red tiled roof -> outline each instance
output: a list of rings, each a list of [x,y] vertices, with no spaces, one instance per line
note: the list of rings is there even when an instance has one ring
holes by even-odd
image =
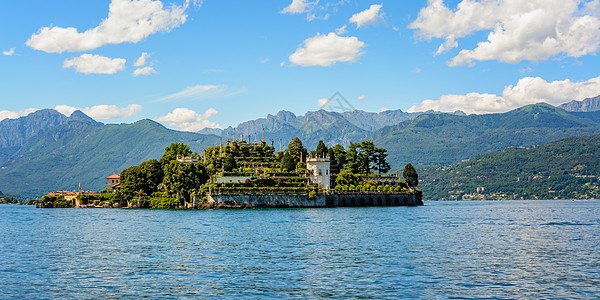
[[[107,179],[120,179],[120,174],[118,174],[114,173],[114,174],[107,177]]]

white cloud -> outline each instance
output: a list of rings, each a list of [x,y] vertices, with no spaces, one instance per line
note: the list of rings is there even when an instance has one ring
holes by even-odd
[[[80,33],[77,28],[69,27],[43,27],[27,41],[26,45],[34,49],[50,53],[77,52],[92,50],[107,44],[118,44],[126,42],[136,43],[152,34],[161,31],[169,31],[185,23],[187,16],[186,12],[188,5],[188,1],[182,6],[173,5],[167,9],[163,8],[162,2],[153,0],[112,0],[107,18],[103,20],[99,26]]]
[[[332,13],[337,13],[339,9],[339,6],[345,5],[350,1],[346,0],[315,0],[311,2],[308,0],[292,0],[292,2],[279,13],[286,14],[306,14],[306,20],[310,22],[316,19],[323,20],[328,20]]]
[[[146,76],[158,73],[153,69],[155,68],[148,66],[141,68],[134,69],[133,76],[136,77],[141,75]]]
[[[16,119],[20,117],[28,115],[33,112],[37,111],[37,109],[33,108],[29,108],[20,111],[16,111],[0,110],[0,121],[4,120],[5,119]]]
[[[448,64],[449,66],[472,65],[477,61],[497,60],[508,63],[517,63],[524,60],[535,61],[542,61],[561,54],[572,57],[578,57],[596,53],[600,44],[600,21],[598,11],[598,0],[591,1],[569,0],[536,0],[528,1],[514,0],[496,1],[486,0],[482,1],[462,0],[453,11],[443,4],[443,0],[429,0],[428,5],[421,10],[416,20],[408,26],[417,30],[417,35],[428,39],[437,38],[446,40],[437,50],[436,55],[458,46],[456,40],[480,31],[489,32],[485,41],[480,41],[474,49],[462,49]]]
[[[72,67],[78,72],[86,74],[114,74],[125,69],[126,60],[121,58],[117,58],[113,59],[99,55],[86,54],[82,54],[81,56],[70,59],[65,60],[63,64],[63,68],[68,68]]]
[[[311,3],[309,3],[305,0],[293,0],[291,4],[283,9],[280,13],[295,14],[300,14],[308,11],[309,5],[311,5]]]
[[[223,126],[209,120],[207,119],[218,113],[214,108],[210,108],[202,114],[196,112],[187,108],[176,108],[165,116],[155,118],[156,121],[163,122],[167,123],[170,126],[180,130],[194,132],[201,130],[205,128],[222,128]]]
[[[336,29],[335,31],[337,35],[342,35],[348,32],[347,29],[347,25],[345,25],[341,27]]]
[[[69,117],[74,111],[79,110],[95,120],[114,119],[121,118],[125,118],[137,115],[138,113],[142,111],[142,106],[138,104],[131,104],[125,107],[119,107],[115,105],[98,105],[90,107],[82,108],[78,108],[66,105],[57,105],[54,109],[63,114]]]
[[[138,58],[134,64],[134,66],[138,67],[142,67],[143,66],[146,64],[146,59],[151,55],[147,54],[149,53],[143,52],[139,58]]]
[[[186,99],[200,97],[208,95],[213,95],[223,91],[227,88],[221,84],[221,86],[215,85],[202,85],[198,85],[192,86],[187,87],[182,91],[163,97],[156,101],[166,101],[173,100]]]
[[[322,99],[318,99],[318,104],[320,108],[321,106],[321,108],[325,107],[329,105],[331,101],[329,99],[325,98],[320,98]]]
[[[600,0],[594,0],[590,2],[589,2],[584,5],[584,14],[587,14],[595,16],[600,16]]]
[[[364,100],[365,98],[365,96],[363,95],[361,95],[357,97],[357,100]]]
[[[6,56],[10,56],[14,55],[15,51],[16,48],[14,47],[6,51],[2,51],[2,54]]]
[[[269,58],[264,58],[260,60],[260,63],[265,63],[269,62]]]
[[[380,111],[380,113],[383,112],[391,110],[390,109],[383,107],[382,107]]]
[[[298,47],[295,53],[290,55],[289,59],[292,64],[302,66],[330,66],[338,62],[346,62],[353,63],[364,53],[360,50],[365,46],[364,42],[360,41],[355,37],[341,37],[332,32],[327,35],[318,34],[314,37],[306,39],[302,45]]]
[[[349,20],[351,23],[355,23],[357,25],[357,29],[365,25],[372,24],[376,24],[384,19],[383,15],[382,4],[372,4],[370,8],[358,13],[353,15]]]
[[[439,55],[448,51],[454,48],[458,47],[458,43],[455,40],[453,36],[449,36],[444,43],[441,44],[436,51],[434,55],[435,56]]]
[[[523,74],[525,73],[529,73],[533,72],[533,69],[530,67],[525,67],[527,68],[523,68],[519,69],[519,73]]]
[[[548,82],[539,77],[526,77],[519,80],[516,85],[510,85],[505,87],[501,96],[485,93],[469,93],[465,95],[442,95],[439,100],[426,100],[410,108],[407,112],[417,112],[431,110],[450,112],[460,110],[468,114],[493,113],[508,111],[525,105],[543,102],[554,105],[558,105],[573,100],[580,100],[591,97],[597,96],[600,92],[600,76],[581,82],[575,82],[568,79],[557,81]]]

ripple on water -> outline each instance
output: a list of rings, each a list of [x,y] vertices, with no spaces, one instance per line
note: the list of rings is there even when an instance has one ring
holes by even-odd
[[[470,202],[429,202],[422,207],[343,208],[325,209],[265,209],[200,211],[83,209],[37,209],[30,207],[0,205],[0,295],[9,298],[147,298],[172,297],[310,298],[598,298],[600,283],[599,227],[600,201],[474,201]]]

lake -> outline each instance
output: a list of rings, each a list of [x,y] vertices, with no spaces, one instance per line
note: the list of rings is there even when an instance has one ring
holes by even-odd
[[[209,210],[57,209],[39,209],[29,206],[0,205],[0,298],[196,298],[444,298],[600,298],[600,201],[556,201],[482,201],[428,202],[418,207],[375,207],[351,208]]]

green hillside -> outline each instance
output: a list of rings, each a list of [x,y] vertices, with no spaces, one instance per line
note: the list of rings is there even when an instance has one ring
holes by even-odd
[[[52,190],[74,190],[81,181],[84,189],[100,190],[105,187],[105,177],[131,166],[153,158],[160,158],[165,148],[173,142],[181,142],[189,145],[192,151],[201,153],[205,148],[219,143],[219,137],[171,130],[153,121],[142,120],[132,124],[94,126],[87,123],[72,123],[48,128],[29,140],[23,147],[26,151],[2,164],[0,168],[0,191],[6,194],[22,197],[38,197]]]
[[[481,155],[455,165],[444,167],[429,167],[419,170],[421,180],[420,185],[426,198],[430,200],[462,199],[579,199],[600,198],[599,182],[600,178],[600,134],[572,137],[542,145],[526,148],[509,148],[497,153]]]
[[[408,162],[420,166],[453,164],[480,154],[496,152],[509,147],[528,147],[532,145],[542,144],[570,136],[578,136],[600,132],[600,124],[596,122],[594,116],[580,116],[568,113],[561,109],[547,104],[537,104],[523,107],[506,113],[464,116],[445,114],[432,114],[422,115],[411,121],[407,121],[394,126],[389,126],[379,130],[371,135],[371,139],[377,144],[389,150],[389,160],[394,168],[399,168]]]

